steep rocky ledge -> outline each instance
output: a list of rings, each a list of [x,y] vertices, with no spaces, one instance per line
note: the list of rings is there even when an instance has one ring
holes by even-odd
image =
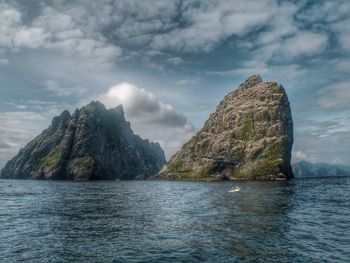
[[[54,118],[50,127],[44,131],[19,152],[13,159],[8,162],[2,171],[2,178],[18,178],[74,180],[145,179],[157,173],[165,162],[164,153],[159,144],[144,140],[133,134],[129,123],[125,119],[122,105],[108,111],[100,102],[92,102],[86,106],[76,110],[72,116],[68,111],[63,111],[60,116]]]
[[[290,163],[293,140],[293,125],[289,101],[283,87],[274,82],[263,82],[259,75],[254,75],[249,78],[235,90],[227,95],[207,121],[202,129],[194,136],[172,157],[168,163],[154,179],[208,180],[285,180],[293,177],[292,169]]]

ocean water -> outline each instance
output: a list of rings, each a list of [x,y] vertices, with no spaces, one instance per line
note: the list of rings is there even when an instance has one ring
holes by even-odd
[[[0,262],[333,262],[350,262],[350,177],[349,178],[298,179],[288,182],[178,182],[146,181],[76,182],[0,180]]]

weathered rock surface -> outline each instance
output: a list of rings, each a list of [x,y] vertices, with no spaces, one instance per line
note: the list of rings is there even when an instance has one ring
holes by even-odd
[[[144,140],[133,134],[129,123],[125,119],[122,105],[108,111],[100,102],[91,102],[90,104],[76,111],[72,115],[67,111],[63,111],[60,116],[54,118],[50,127],[32,141],[11,160],[6,165],[2,171],[2,177],[9,178],[55,179],[64,180],[93,180],[126,179],[145,179],[157,173],[165,162],[164,153],[159,144]]]
[[[293,140],[293,125],[289,101],[283,87],[274,82],[263,82],[260,76],[254,75],[248,79],[234,91],[228,94],[218,106],[216,110],[205,123],[204,127],[194,136],[172,157],[168,163],[154,179],[215,180],[272,180],[289,179],[293,177],[292,170],[290,163]]]

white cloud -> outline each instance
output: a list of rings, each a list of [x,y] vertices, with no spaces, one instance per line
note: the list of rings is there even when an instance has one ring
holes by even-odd
[[[348,51],[350,51],[350,19],[345,19],[340,21],[339,21],[332,24],[331,26],[332,28],[337,34],[339,42],[342,48]],[[349,8],[350,10],[350,6],[349,4]]]
[[[58,50],[69,56],[75,56],[82,59],[84,62],[93,63],[111,63],[123,53],[120,47],[107,43],[106,39],[100,34],[96,32],[85,32],[80,28],[81,26],[74,21],[71,16],[60,12],[50,7],[46,7],[42,10],[40,15],[35,19],[32,24],[28,26],[23,24],[22,19],[22,13],[13,6],[6,4],[0,4],[0,46],[12,50],[16,50],[22,48],[30,48],[34,49],[39,47],[51,50]]]
[[[165,2],[160,0],[146,1],[110,1],[88,2],[80,0],[63,4],[61,1],[52,2],[50,6],[44,7],[39,15],[30,26],[22,25],[21,12],[9,5],[5,6],[0,23],[0,27],[5,28],[5,32],[0,33],[0,41],[11,45],[34,48],[42,46],[49,49],[58,50],[69,56],[74,55],[94,63],[110,63],[123,54],[122,50],[119,46],[125,45],[127,49],[142,48],[139,52],[146,55],[149,50],[172,50],[188,52],[195,51],[199,52],[211,50],[227,39],[246,41],[241,37],[251,34],[258,38],[252,48],[257,50],[254,58],[266,62],[271,58],[280,56],[287,57],[307,56],[321,53],[327,45],[328,39],[326,34],[310,30],[300,30],[295,19],[296,14],[300,11],[302,5],[271,0],[262,1],[254,0],[179,1],[175,0]],[[343,46],[349,46],[348,33],[342,33],[339,39]],[[166,61],[177,65],[183,63],[179,58],[174,57]],[[322,12],[326,14],[332,8],[323,8]],[[17,37],[12,36],[14,32],[19,32]],[[334,26],[334,30],[342,31]],[[306,15],[299,15],[305,19]],[[310,20],[315,19],[313,15]]]
[[[41,28],[33,27],[30,28],[26,27],[22,27],[21,29],[20,27],[14,36],[13,43],[14,48],[15,47],[22,47],[33,48],[37,48],[43,45],[46,41],[49,35],[50,34],[43,32],[45,31]]]
[[[189,78],[187,79],[181,79],[176,81],[175,84],[175,85],[180,86],[189,86],[197,84],[199,81],[200,83],[200,78]]]
[[[44,44],[48,36],[42,28],[36,27],[28,27],[22,24],[22,14],[15,8],[7,4],[0,3],[0,47],[3,47],[13,49],[23,47],[32,48],[36,48]]]
[[[273,42],[257,46],[253,53],[254,59],[262,62],[267,63],[274,60],[278,62],[278,63],[292,61],[297,58],[304,56],[305,57],[310,57],[315,55],[322,54],[325,50],[328,44],[328,38],[327,34],[323,33],[316,33],[308,31],[297,31],[284,38],[280,35],[276,35],[272,38],[275,38]],[[262,34],[262,38],[266,35]]]
[[[166,60],[166,61],[170,63],[175,65],[179,65],[184,63],[184,60],[180,57],[173,57]]]
[[[350,21],[349,17],[350,9],[350,2],[347,0],[338,0],[336,1],[320,1],[316,4],[312,5],[311,7],[301,11],[297,18],[301,19],[304,22],[308,22],[314,25],[321,25],[334,33],[338,40],[341,47],[345,50],[350,51]]]
[[[316,117],[312,115],[312,119],[304,119],[303,121],[295,122],[295,136],[294,134],[295,141],[293,147],[293,160],[296,161],[302,159],[314,162],[335,163],[349,164],[350,160],[348,152],[350,145],[349,137],[350,133],[350,125],[347,113],[344,117],[333,117],[338,115],[330,113],[328,116],[323,116],[321,120],[315,121]]]
[[[348,81],[346,82],[339,82],[325,87],[318,92],[318,96],[316,102],[316,106],[320,107],[321,109],[330,110],[345,110],[349,109],[350,101],[350,82]]]
[[[180,146],[194,133],[194,127],[184,116],[176,112],[173,106],[162,102],[154,94],[126,82],[112,87],[105,93],[99,96],[99,100],[104,103],[107,107],[111,108],[121,104],[123,105],[127,119],[130,120],[132,127],[136,133],[146,138],[159,142],[164,149],[168,157],[181,147]]]
[[[328,41],[328,37],[324,34],[315,33],[309,32],[300,32],[295,35],[291,37],[286,39],[282,45],[282,49],[286,56],[290,56],[293,57],[303,55],[312,55],[320,53],[324,50],[326,46]]]
[[[167,49],[169,48],[181,51],[209,51],[216,45],[222,41],[234,35],[241,35],[257,29],[269,21],[271,16],[276,12],[276,5],[275,1],[264,1],[250,0],[248,1],[219,0],[210,2],[202,2],[199,4],[188,5],[187,9],[183,10],[182,17],[187,25],[183,27],[177,27],[165,33],[155,35],[150,45],[157,49]]]
[[[105,39],[101,35],[96,32],[94,32],[95,37],[89,36],[92,32],[84,32],[80,25],[76,23],[70,15],[62,13],[57,10],[50,7],[46,7],[42,11],[41,15],[34,21],[34,25],[44,29],[51,34],[51,38],[45,45],[46,48],[60,50],[67,55],[75,55],[88,61],[88,62],[99,63],[107,63],[111,62],[122,54],[122,50],[120,47],[107,43]]]
[[[309,157],[308,154],[303,151],[297,150],[298,151],[293,151],[292,154],[292,162],[298,162],[303,160],[308,161],[313,161],[314,159]]]
[[[207,73],[212,75],[227,76],[235,76],[246,77],[255,74],[259,74],[263,75],[266,79],[270,79],[277,80],[283,82],[301,77],[306,74],[306,70],[301,67],[300,65],[296,64],[274,65],[269,65],[269,64],[254,60],[250,61],[244,62],[241,67],[235,69],[222,71],[212,71]]]
[[[47,80],[42,83],[44,87],[45,90],[49,91],[55,95],[58,96],[71,96],[73,95],[78,96],[82,96],[85,92],[86,94],[86,89],[83,87],[63,87],[59,85],[56,81],[52,80]]]
[[[284,37],[288,37],[298,32],[298,28],[294,20],[294,16],[298,10],[297,6],[293,4],[281,3],[278,8],[278,12],[275,13],[271,19],[270,23],[266,25],[268,26],[266,30],[262,31],[259,35],[257,40],[259,45],[274,44],[281,41]]]

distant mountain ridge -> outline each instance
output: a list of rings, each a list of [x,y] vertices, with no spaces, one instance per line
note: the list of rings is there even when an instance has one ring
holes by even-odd
[[[94,101],[84,107],[75,111],[72,115],[66,110],[52,120],[52,125],[24,147],[13,159],[8,162],[1,172],[3,178],[37,179],[82,180],[146,179],[159,171],[165,162],[164,153],[159,144],[142,139],[131,131],[130,123],[125,120],[123,107],[121,105],[108,111],[102,103]]]
[[[324,177],[345,176],[350,176],[350,166],[340,165],[321,163],[313,163],[305,161],[302,161],[292,164],[292,166],[295,177]]]

